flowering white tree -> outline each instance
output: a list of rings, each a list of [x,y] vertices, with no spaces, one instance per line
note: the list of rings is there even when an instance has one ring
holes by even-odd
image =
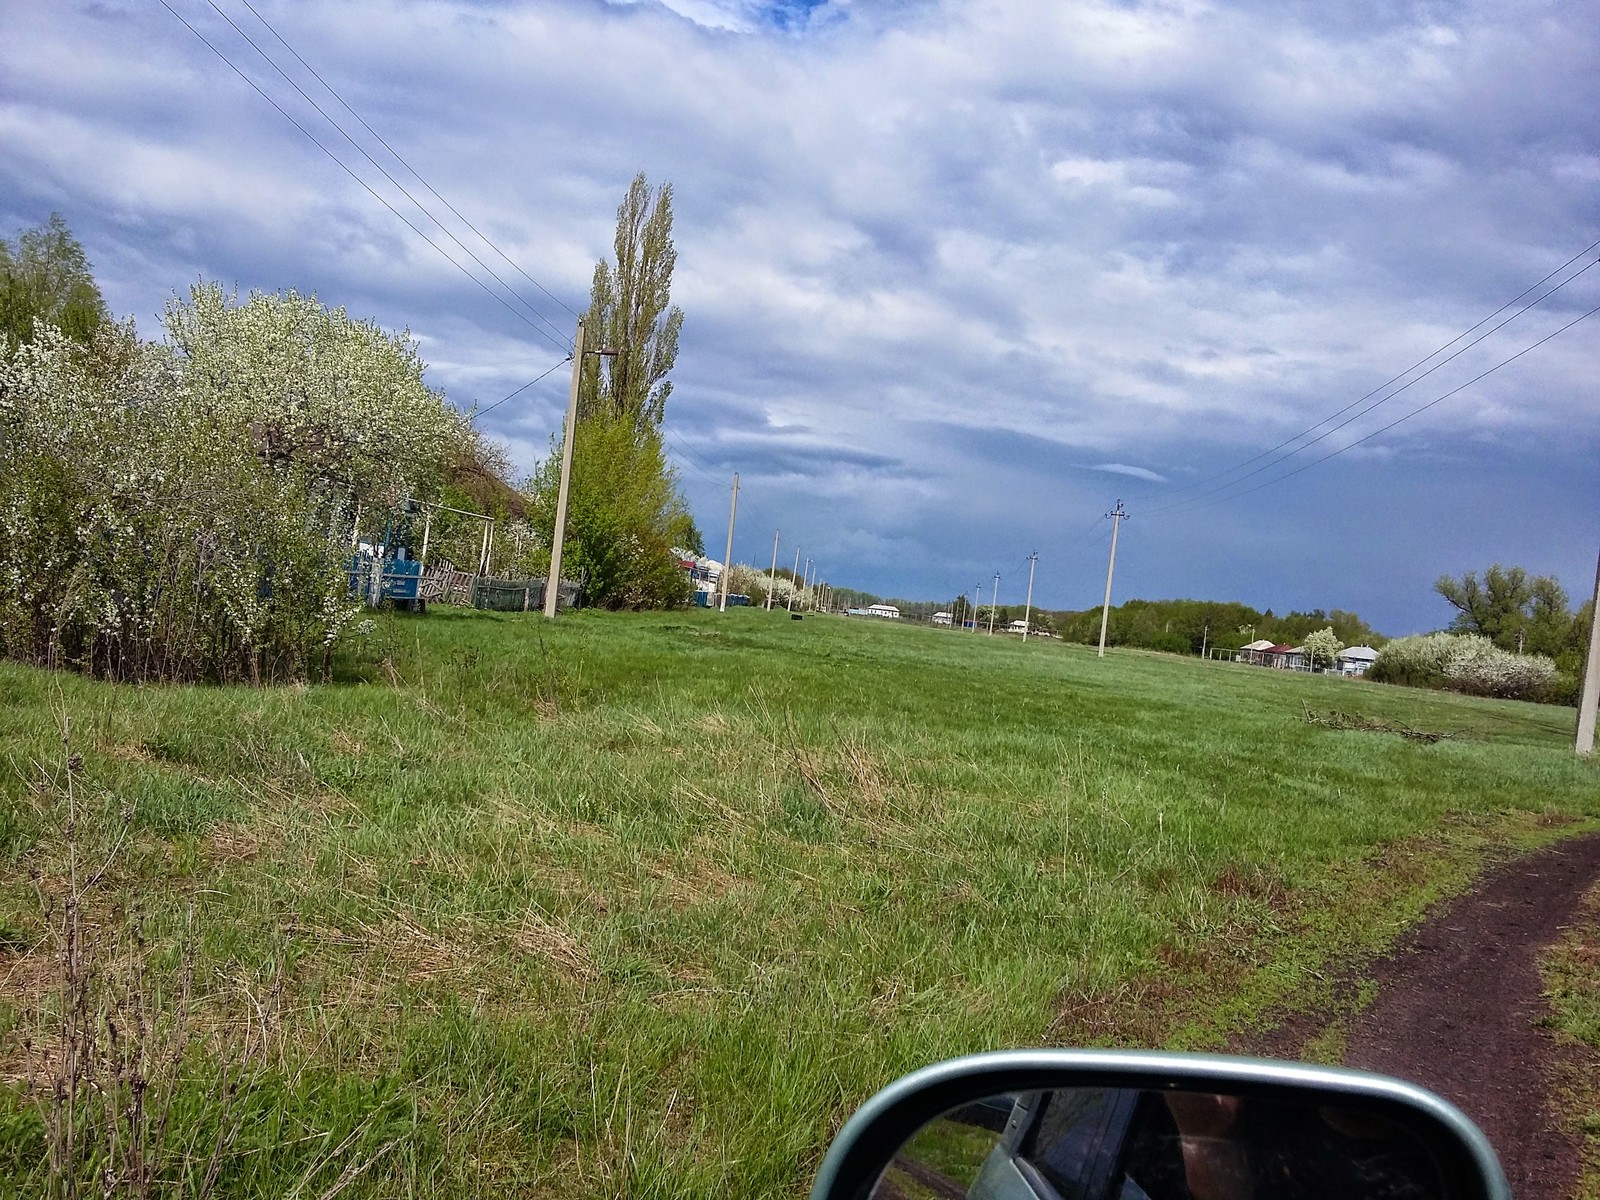
[[[1423,686],[1442,686],[1474,694],[1516,699],[1539,699],[1555,679],[1557,672],[1553,660],[1541,655],[1520,655],[1498,648],[1490,639],[1477,635],[1437,633],[1392,640],[1382,648],[1368,675],[1377,681]]]
[[[355,506],[384,506],[433,482],[460,424],[422,380],[414,345],[303,298],[255,295],[242,305],[209,284],[167,309],[167,344],[141,343],[130,326],[104,325],[87,348],[46,328],[0,368],[0,654],[117,678],[252,680],[301,677],[327,656],[355,614],[345,569]]]
[[[424,363],[409,333],[391,334],[292,291],[280,295],[255,292],[243,303],[214,284],[197,284],[186,301],[171,300],[162,320],[188,395],[195,406],[229,430],[244,430],[253,448],[271,462],[298,466],[348,494],[354,503],[394,506],[403,496],[435,487],[441,468],[458,445],[471,436],[463,418],[423,382]]]
[[[1454,688],[1478,694],[1508,698],[1534,699],[1554,680],[1556,673],[1554,661],[1542,655],[1520,655],[1502,649],[1487,638],[1475,635],[1458,636],[1445,666],[1445,676]]]
[[[1308,657],[1313,668],[1320,664],[1330,666],[1336,663],[1338,655],[1344,648],[1344,643],[1337,638],[1331,626],[1307,635],[1303,641],[1302,648]]]

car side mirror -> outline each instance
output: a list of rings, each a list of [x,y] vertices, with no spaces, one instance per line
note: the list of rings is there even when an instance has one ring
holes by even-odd
[[[1330,1067],[1211,1055],[1113,1050],[1032,1050],[981,1054],[937,1064],[900,1079],[867,1101],[840,1131],[821,1166],[810,1200],[1301,1200],[1512,1200],[1504,1174],[1485,1136],[1453,1105],[1420,1087],[1384,1076]]]

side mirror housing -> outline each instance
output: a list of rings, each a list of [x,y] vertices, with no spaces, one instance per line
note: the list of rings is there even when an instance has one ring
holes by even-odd
[[[1212,1055],[1115,1050],[1025,1050],[981,1054],[940,1063],[904,1077],[869,1099],[841,1130],[821,1166],[810,1200],[888,1200],[927,1195],[975,1200],[1158,1200],[1165,1194],[1201,1200],[1290,1200],[1338,1196],[1342,1200],[1512,1200],[1504,1174],[1485,1136],[1453,1105],[1420,1087],[1384,1076],[1331,1067]]]

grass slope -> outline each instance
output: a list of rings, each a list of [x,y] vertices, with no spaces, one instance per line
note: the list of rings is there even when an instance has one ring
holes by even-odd
[[[331,1153],[345,1142],[368,1166],[340,1195],[796,1196],[847,1110],[895,1075],[956,1052],[1055,1040],[1210,1045],[1260,1009],[1313,989],[1328,957],[1385,942],[1433,896],[1463,886],[1485,849],[1600,813],[1600,772],[1570,754],[1571,712],[1222,664],[902,626],[738,611],[540,618],[445,611],[383,625],[383,663],[344,684],[273,690],[115,687],[0,665],[0,1073],[20,1082],[49,1047],[50,941],[41,903],[66,891],[65,784],[77,795],[76,839],[85,861],[112,863],[85,909],[109,931],[136,907],[160,978],[192,947],[197,1038],[185,1060],[179,1117],[190,1162],[229,1129],[218,1190],[229,1195],[319,1194],[338,1181]],[[0,1105],[0,1177],[37,1173],[43,1125],[18,1083]],[[1459,734],[1435,745],[1307,724],[1306,705]],[[248,1087],[214,1102],[220,1064],[249,1060]]]
[[[1580,1178],[1575,1200],[1600,1200],[1600,1077],[1600,953],[1600,888],[1590,893],[1583,909],[1542,957],[1541,972],[1550,1011],[1543,1023],[1554,1032],[1556,1039],[1570,1047],[1562,1072],[1563,1103],[1569,1126],[1582,1145]]]

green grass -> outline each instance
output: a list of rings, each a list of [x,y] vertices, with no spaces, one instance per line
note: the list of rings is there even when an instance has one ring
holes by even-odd
[[[1600,1084],[1595,1075],[1600,1061],[1600,888],[1588,895],[1585,906],[1541,959],[1541,974],[1551,1011],[1544,1024],[1555,1031],[1555,1036],[1570,1047],[1563,1069],[1564,1108],[1570,1127],[1582,1143],[1582,1167],[1576,1200],[1600,1200]]]
[[[102,914],[133,895],[168,961],[192,910],[201,1075],[265,1027],[250,1092],[286,1141],[317,1147],[365,1122],[386,1153],[344,1195],[797,1196],[847,1111],[897,1074],[954,1053],[1050,1041],[1211,1046],[1267,1009],[1312,992],[1332,958],[1386,944],[1431,899],[1464,886],[1485,856],[1600,815],[1600,770],[1570,754],[1572,712],[1129,651],[1100,660],[1084,647],[825,618],[794,622],[758,611],[535,617],[443,611],[384,623],[384,661],[336,685],[272,690],[114,687],[0,664],[0,1074],[17,1077],[46,947],[39,897],[60,893],[65,851],[58,715],[69,718],[84,839],[109,847],[127,810],[126,836],[102,887]],[[1460,735],[1434,745],[1307,724],[1303,708],[1341,710]],[[308,1168],[257,1149],[224,1178],[228,1195],[274,1195]],[[19,1097],[0,1121],[0,1177],[37,1160],[38,1131]]]

